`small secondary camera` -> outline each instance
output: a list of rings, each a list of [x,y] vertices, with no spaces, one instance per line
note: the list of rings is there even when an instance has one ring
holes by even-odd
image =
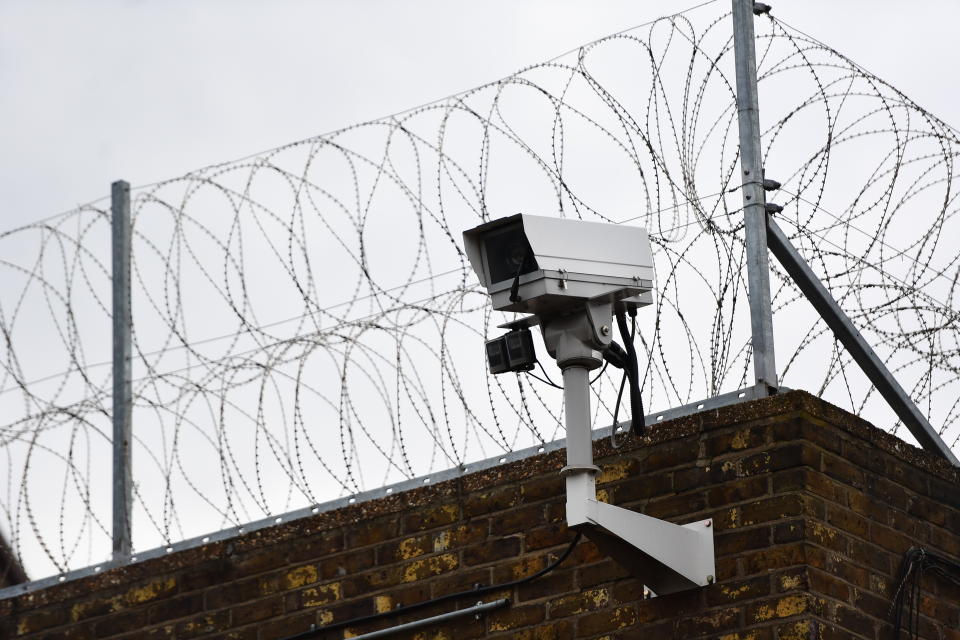
[[[496,374],[514,371],[528,371],[533,369],[537,361],[531,333],[529,328],[520,328],[485,343],[489,370],[491,374]]]

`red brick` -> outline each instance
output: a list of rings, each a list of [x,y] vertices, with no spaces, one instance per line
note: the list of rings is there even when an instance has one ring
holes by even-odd
[[[565,495],[565,479],[559,474],[550,474],[533,478],[520,484],[522,502],[526,503],[537,502],[545,499],[561,497]]]
[[[890,635],[887,611],[894,592],[893,578],[907,544],[917,544],[951,557],[960,556],[960,515],[953,490],[960,476],[920,450],[894,447],[895,439],[806,394],[790,393],[662,423],[614,451],[605,440],[596,444],[601,499],[683,523],[713,517],[716,585],[644,600],[643,582],[584,540],[559,568],[518,586],[386,617],[350,631],[382,628],[506,596],[514,603],[508,609],[425,631],[426,637],[546,639],[651,637],[723,640],[886,640]],[[563,452],[558,452],[267,528],[236,539],[171,554],[0,602],[0,637],[15,636],[18,625],[41,627],[23,640],[85,640],[91,637],[232,640],[284,637],[338,620],[347,620],[440,596],[529,577],[556,560],[575,536],[564,524]],[[931,576],[924,581],[921,630],[929,638],[960,640],[960,588]],[[417,631],[397,638],[412,640]]]
[[[148,614],[148,620],[151,624],[155,624],[196,614],[203,610],[203,593],[193,593],[159,602],[150,607]]]
[[[429,582],[432,590],[432,597],[437,597],[469,590],[479,586],[488,586],[494,584],[491,566],[486,568],[462,569],[456,572],[439,576]]]
[[[708,635],[712,636],[737,629],[740,625],[740,618],[741,610],[735,606],[722,609],[717,609],[696,615],[681,617],[676,623],[676,638],[693,638]]]
[[[347,544],[349,548],[354,549],[386,541],[398,535],[399,531],[399,518],[389,518],[391,519],[380,520],[369,523],[363,523],[355,525],[347,529],[346,534]]]
[[[533,529],[527,532],[523,537],[524,543],[524,549],[527,551],[534,551],[567,543],[571,540],[572,533],[565,525],[559,524],[552,524],[547,526]]]
[[[488,492],[480,492],[468,495],[462,502],[462,510],[465,517],[473,517],[497,511],[502,511],[517,504],[520,500],[520,492],[519,487],[507,485]]]
[[[750,553],[744,558],[745,568],[747,575],[765,573],[769,571],[803,563],[805,556],[803,543],[793,543],[793,544],[778,546]]]
[[[734,431],[716,432],[709,435],[703,442],[703,454],[708,457],[718,457],[727,454],[760,447],[767,444],[769,434],[769,430],[766,426],[743,427]]]
[[[706,599],[708,606],[716,606],[749,600],[768,595],[770,591],[770,579],[764,576],[747,580],[729,581],[712,585],[706,588]]]
[[[873,638],[875,635],[878,621],[863,613],[850,607],[838,605],[832,619],[841,627],[865,637]]]
[[[584,615],[578,618],[576,622],[576,638],[593,636],[602,633],[618,631],[631,626],[637,623],[637,612],[635,606],[623,606]]]
[[[648,499],[657,496],[663,496],[673,493],[673,472],[665,472],[665,473],[647,474],[629,479],[612,485],[607,489],[611,494],[613,503],[625,506],[636,501]]]
[[[662,519],[669,519],[677,516],[694,514],[704,510],[706,507],[706,500],[704,495],[699,493],[694,493],[662,498],[650,501],[644,510],[644,513],[649,516]]]
[[[696,462],[699,456],[699,442],[695,439],[691,438],[683,440],[669,441],[654,448],[642,461],[642,474],[647,474],[653,471],[661,470],[685,464],[691,464]]]
[[[279,616],[284,610],[284,600],[282,596],[276,596],[274,597],[261,600],[249,604],[236,607],[231,610],[231,624],[234,626],[241,626],[252,623]]]
[[[146,610],[142,610],[125,611],[119,612],[99,621],[94,624],[95,638],[103,638],[122,633],[128,633],[138,629],[146,628],[148,621],[148,616]],[[185,635],[182,637],[195,637],[190,635]]]
[[[714,539],[715,551],[717,555],[721,556],[734,554],[747,550],[765,548],[771,544],[771,531],[769,527],[755,527],[745,530],[735,529],[731,531],[716,534]]]
[[[520,538],[516,536],[506,538],[496,539],[464,549],[462,553],[463,561],[466,566],[490,563],[507,558],[515,557],[520,554],[521,543]]]
[[[460,506],[456,504],[448,504],[434,506],[416,511],[405,515],[403,519],[403,532],[417,532],[435,528],[453,523],[460,519]]]
[[[718,507],[730,504],[742,502],[760,497],[768,492],[768,479],[764,477],[750,477],[727,483],[707,490],[707,503],[712,507]]]
[[[59,607],[52,609],[47,609],[33,612],[20,616],[18,622],[18,634],[35,632],[66,624],[70,621],[69,611],[65,608]]]
[[[345,545],[343,529],[319,532],[311,536],[302,538],[288,548],[289,560],[293,562],[303,562],[323,558],[343,550]]]
[[[538,504],[515,508],[506,512],[490,520],[490,533],[495,536],[516,533],[541,524],[546,524],[545,515],[545,506]]]
[[[378,565],[386,565],[404,561],[433,552],[434,548],[434,536],[429,533],[424,533],[393,540],[377,547],[376,552],[376,561]]]
[[[748,526],[798,516],[804,513],[804,498],[798,494],[786,494],[788,495],[773,496],[763,500],[751,502],[743,505],[739,508],[739,526]]]
[[[320,580],[328,580],[339,576],[356,574],[375,566],[375,553],[368,549],[339,554],[324,559],[320,562],[319,571]]]
[[[602,588],[589,589],[573,594],[557,598],[551,601],[548,606],[550,618],[566,617],[594,611],[605,608],[611,603],[611,592],[609,588]]]
[[[606,582],[613,582],[629,576],[629,571],[611,559],[607,559],[598,563],[590,565],[577,569],[577,583],[584,588],[588,588]]]
[[[523,601],[547,598],[554,598],[576,590],[574,569],[568,570],[557,570],[546,575],[517,587],[518,600]]]
[[[728,481],[734,480],[739,477],[737,465],[734,461],[727,461],[722,463],[713,463],[708,466],[697,466],[692,468],[678,469],[672,473],[672,484],[675,491],[680,492],[692,489],[698,489]]]
[[[486,616],[487,630],[491,633],[507,631],[536,624],[546,618],[543,604],[532,605],[512,606],[492,612]]]

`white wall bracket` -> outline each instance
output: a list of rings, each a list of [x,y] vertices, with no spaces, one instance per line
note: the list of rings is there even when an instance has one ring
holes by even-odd
[[[663,595],[709,585],[715,581],[715,568],[712,520],[703,520],[681,526],[616,506],[592,500],[576,509],[585,511],[586,521],[575,525],[568,521],[568,525],[584,533],[604,553],[629,570],[656,594]]]
[[[628,570],[656,594],[663,595],[708,585],[716,581],[712,520],[705,520],[684,525],[678,525],[626,509],[598,501],[596,494],[596,476],[598,469],[593,463],[589,400],[589,370],[588,365],[565,366],[563,373],[567,435],[567,465],[562,471],[566,478],[566,513],[568,526],[584,533],[598,548]]]

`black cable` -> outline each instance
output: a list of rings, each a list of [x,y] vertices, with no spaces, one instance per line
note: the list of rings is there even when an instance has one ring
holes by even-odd
[[[563,389],[562,385],[558,385],[554,383],[547,373],[541,362],[537,358],[536,362],[540,369],[546,379],[545,382],[550,385],[554,387],[559,389]],[[534,376],[538,379],[540,377]]]
[[[925,572],[932,573],[960,587],[960,563],[917,547],[911,547],[905,554],[895,582],[896,588],[891,609],[894,627],[894,638],[899,639],[902,630],[906,629],[909,638],[919,638],[920,610],[920,599],[922,579]],[[909,604],[905,621],[903,614],[909,596]]]
[[[577,532],[572,542],[556,561],[543,569],[524,578],[504,583],[475,588],[471,590],[452,593],[432,599],[396,608],[392,610],[333,623],[280,639],[283,640],[299,640],[309,638],[314,638],[321,634],[337,629],[357,625],[387,617],[409,612],[425,607],[469,596],[476,597],[487,593],[510,589],[534,580],[552,571],[566,560],[582,537],[581,533]]]
[[[535,374],[530,371],[524,371],[525,374],[543,383],[558,389],[562,389],[562,387],[554,383],[547,379],[542,378]]]
[[[521,301],[521,297],[519,295],[520,273],[519,267],[516,275],[511,286],[509,300],[514,303]]]
[[[513,281],[511,287],[509,300],[513,303],[520,302],[521,298],[519,294],[520,278],[524,266],[531,253],[531,249],[528,248],[519,264]]]
[[[603,365],[596,376],[589,382],[591,385],[597,381],[603,374],[609,363],[608,361],[605,361]]]
[[[626,321],[626,313],[620,309],[616,314],[617,325],[628,356],[628,366],[624,368],[627,373],[630,384],[631,432],[639,434],[644,426],[644,417],[642,401],[639,385],[639,370],[636,351],[631,333],[628,329]]]
[[[612,448],[618,449],[623,443],[616,439],[616,433],[619,413],[623,392],[628,374],[627,368],[624,368],[615,405],[613,416],[610,439]]]

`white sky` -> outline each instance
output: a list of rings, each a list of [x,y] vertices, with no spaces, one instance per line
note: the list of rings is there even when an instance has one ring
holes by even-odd
[[[579,44],[694,4],[694,0],[659,2],[608,0],[598,2],[545,0],[465,2],[414,0],[227,2],[104,0],[84,3],[0,0],[0,230],[45,217],[108,194],[111,181],[122,177],[137,185],[175,176],[201,166],[238,157],[417,105],[506,75],[520,67],[555,56]],[[842,51],[950,123],[960,125],[952,69],[960,4],[939,0],[908,3],[885,0],[775,0],[773,11],[779,18]]]

